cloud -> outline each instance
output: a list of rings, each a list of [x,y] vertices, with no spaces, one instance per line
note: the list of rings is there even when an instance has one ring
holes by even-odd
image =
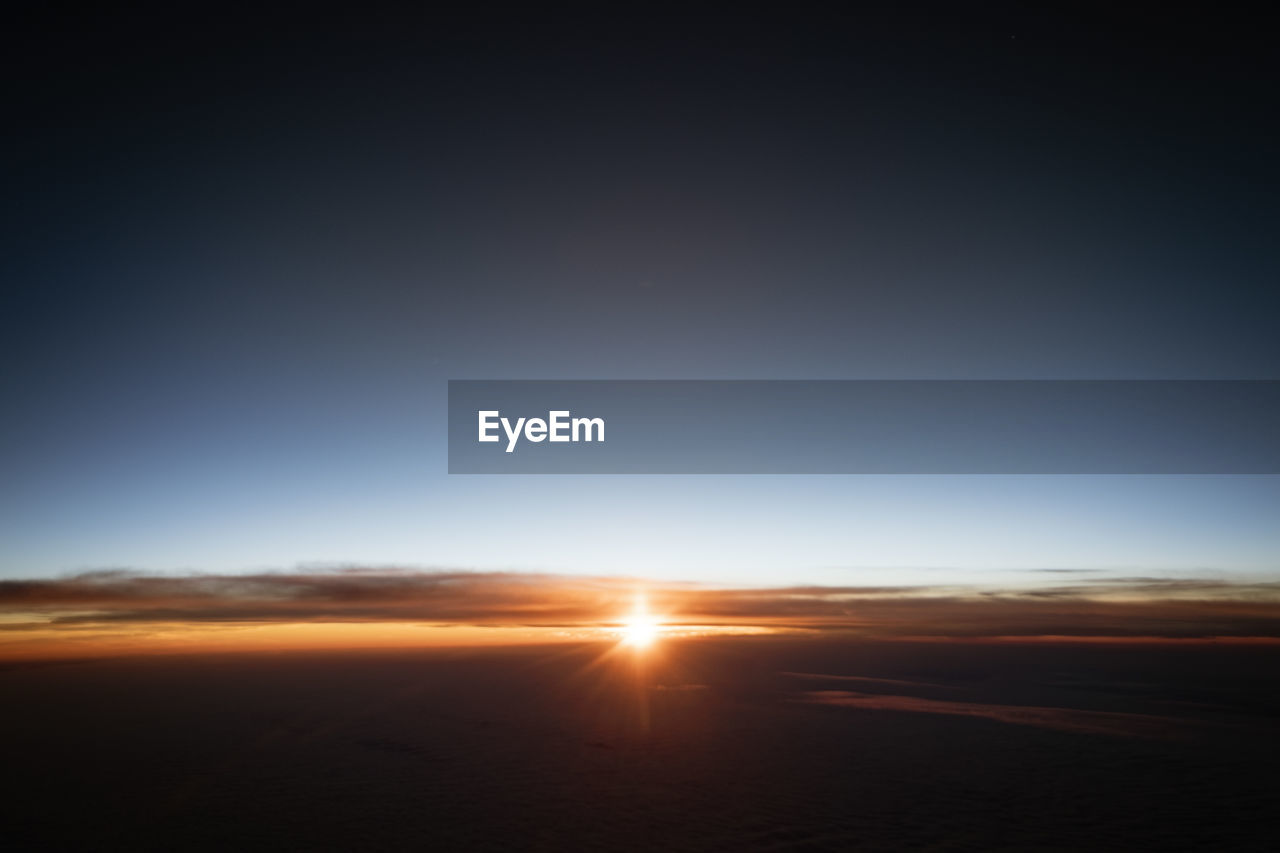
[[[0,610],[46,613],[54,623],[145,621],[468,621],[518,624],[526,622],[575,622],[599,616],[601,603],[620,597],[618,581],[579,580],[572,583],[548,576],[523,574],[342,569],[330,571],[233,575],[162,576],[116,570],[48,580],[0,581]]]
[[[31,625],[47,631],[83,626],[396,622],[439,625],[585,627],[614,623],[627,611],[637,590],[643,587],[654,611],[677,623],[854,632],[871,637],[943,636],[960,638],[1053,636],[1194,638],[1217,637],[1280,637],[1280,583],[1234,584],[1223,581],[1128,578],[1014,591],[926,587],[799,586],[766,588],[722,588],[680,583],[643,583],[630,579],[482,572],[343,568],[239,575],[160,575],[120,570],[94,572],[59,578],[0,581],[0,621],[10,636]]]
[[[978,717],[1008,724],[1040,727],[1079,733],[1157,737],[1172,737],[1189,723],[1183,720],[1143,714],[1084,710],[1066,708],[1000,704],[931,699],[904,695],[871,694],[849,691],[824,690],[805,692],[802,701],[864,710],[935,714],[940,715]]]

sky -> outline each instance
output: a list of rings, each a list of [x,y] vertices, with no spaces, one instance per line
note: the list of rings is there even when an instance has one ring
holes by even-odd
[[[21,20],[7,78],[21,81],[6,113],[11,130],[0,328],[0,579],[51,578],[98,570],[230,574],[358,566],[641,577],[734,585],[1034,585],[1061,580],[1038,569],[1099,569],[1103,576],[1273,581],[1280,569],[1280,478],[1272,476],[452,476],[446,473],[445,400],[448,379],[1280,379],[1273,139],[1275,53],[1253,35],[1170,17],[1158,23],[992,11],[926,19],[871,10],[826,23],[770,18],[471,19],[422,11],[364,16],[221,13],[178,20],[157,7],[81,20]]]

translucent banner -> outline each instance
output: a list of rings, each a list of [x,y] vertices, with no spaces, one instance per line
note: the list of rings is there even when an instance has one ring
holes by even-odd
[[[449,382],[449,472],[458,474],[1280,474],[1280,381],[934,380],[766,381],[619,380],[475,381]]]

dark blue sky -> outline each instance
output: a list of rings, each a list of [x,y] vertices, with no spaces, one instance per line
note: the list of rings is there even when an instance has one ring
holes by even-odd
[[[459,378],[1278,378],[1277,293],[1274,51],[1242,21],[1074,19],[1004,13],[900,17],[868,12],[838,21],[726,18],[460,20],[416,14],[176,12],[150,11],[19,22],[10,62],[12,137],[0,334],[0,575],[15,577],[103,566],[241,569],[319,561],[618,572],[770,582],[783,578],[849,583],[849,567],[954,567],[960,574],[1040,566],[1274,572],[1280,552],[1276,478],[459,478],[445,475],[445,380]]]

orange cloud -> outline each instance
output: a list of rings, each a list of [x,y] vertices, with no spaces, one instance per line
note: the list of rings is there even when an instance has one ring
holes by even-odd
[[[691,584],[638,582],[631,579],[497,573],[351,569],[326,571],[174,576],[122,571],[95,572],[60,578],[0,581],[0,655],[13,656],[56,646],[86,650],[154,645],[215,646],[231,638],[253,647],[321,638],[334,645],[380,642],[404,644],[475,641],[501,636],[513,641],[581,637],[580,631],[614,623],[627,609],[638,586],[643,586],[653,609],[674,624],[852,632],[866,637],[945,637],[1280,638],[1280,585],[1128,578],[1012,591],[906,587],[808,586],[728,589]]]

